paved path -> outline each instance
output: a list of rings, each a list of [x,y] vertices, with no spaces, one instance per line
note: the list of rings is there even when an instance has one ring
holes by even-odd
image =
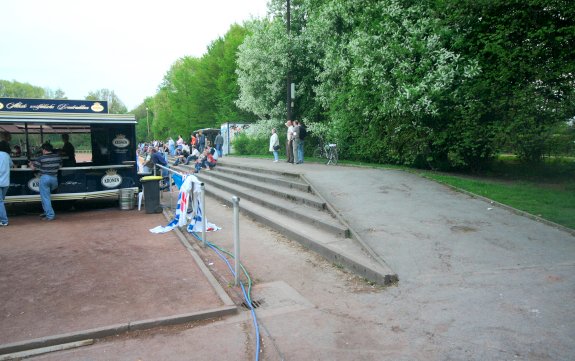
[[[473,348],[492,350],[516,350],[517,355],[548,355],[550,359],[568,358],[575,354],[575,317],[571,303],[575,296],[575,237],[568,233],[500,208],[407,172],[314,164],[294,165],[258,159],[246,159],[229,157],[223,162],[244,162],[263,167],[282,169],[302,173],[343,216],[371,247],[398,273],[400,282],[393,314],[402,329],[412,329],[415,321],[424,329],[430,328],[439,343],[457,343],[463,341]],[[543,356],[526,359],[547,359]]]

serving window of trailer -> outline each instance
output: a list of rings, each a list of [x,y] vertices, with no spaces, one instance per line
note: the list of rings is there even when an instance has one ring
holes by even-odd
[[[35,114],[24,113],[20,114],[0,114],[0,131],[10,132],[11,137],[12,159],[15,165],[11,170],[9,191],[6,198],[7,202],[15,202],[39,200],[38,174],[28,167],[30,161],[41,155],[40,145],[49,141],[57,151],[65,147],[62,135],[67,134],[75,150],[75,163],[67,163],[68,157],[63,156],[63,165],[58,174],[58,189],[53,195],[53,199],[77,199],[98,198],[117,195],[120,189],[129,188],[136,190],[138,186],[136,156],[135,131],[135,120],[132,115],[121,115],[101,114],[97,116],[91,115],[61,115]]]
[[[29,161],[42,154],[40,148],[43,143],[50,142],[57,151],[64,147],[63,135],[67,135],[70,143],[74,146],[77,167],[93,165],[116,165],[135,160],[135,148],[130,144],[133,137],[133,126],[118,124],[114,125],[106,124],[88,124],[84,125],[54,124],[14,123],[10,124],[0,124],[0,131],[5,131],[11,134],[12,159],[17,166],[27,165]],[[65,162],[66,156],[62,153]]]

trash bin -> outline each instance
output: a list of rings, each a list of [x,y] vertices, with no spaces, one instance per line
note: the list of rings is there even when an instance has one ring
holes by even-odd
[[[144,199],[145,213],[162,213],[162,208],[160,204],[160,195],[159,182],[162,180],[162,176],[145,176],[140,179],[143,186]]]

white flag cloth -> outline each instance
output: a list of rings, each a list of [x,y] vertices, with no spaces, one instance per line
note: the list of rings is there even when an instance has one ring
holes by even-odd
[[[202,232],[203,228],[203,221],[202,223],[203,212],[201,206],[201,183],[196,176],[190,175],[185,176],[181,185],[174,219],[165,226],[160,226],[150,229],[150,232],[155,233],[165,233],[170,231],[177,227],[184,227],[188,222],[189,217],[191,221],[187,228],[187,232]],[[207,231],[215,231],[221,229],[221,228],[212,223],[206,221]],[[191,216],[187,214],[189,203],[190,195],[192,199],[192,211]]]

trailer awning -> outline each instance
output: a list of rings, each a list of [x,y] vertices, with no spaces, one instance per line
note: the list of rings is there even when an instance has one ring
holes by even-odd
[[[32,123],[49,125],[50,124],[127,124],[136,124],[137,122],[133,114],[85,114],[81,113],[75,114],[64,114],[29,112],[0,112],[0,126],[6,123]]]

